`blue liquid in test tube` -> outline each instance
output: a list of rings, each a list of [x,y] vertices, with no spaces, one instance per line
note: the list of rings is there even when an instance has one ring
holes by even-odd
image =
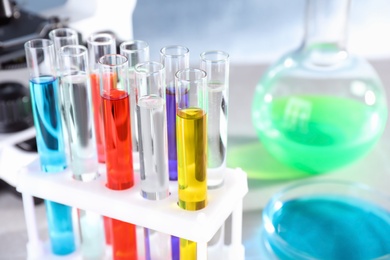
[[[46,212],[48,221],[49,233],[51,245],[52,252],[57,255],[66,255],[71,253],[75,251],[76,247],[74,237],[73,227],[72,220],[72,211],[71,207],[51,201],[45,200]]]
[[[61,121],[58,106],[58,79],[51,76],[44,76],[37,78],[30,79],[30,87],[34,120],[36,131],[36,139],[42,170],[46,172],[59,172],[63,170],[67,167],[67,161],[65,152]]]
[[[62,171],[67,167],[67,163],[64,144],[61,121],[58,106],[58,79],[51,76],[42,76],[30,80],[30,87],[35,127],[36,129],[36,138],[42,171],[50,173],[54,173]],[[65,255],[75,251],[75,244],[72,219],[72,211],[71,207],[51,201],[45,200],[46,210],[47,215],[52,252],[57,255]]]

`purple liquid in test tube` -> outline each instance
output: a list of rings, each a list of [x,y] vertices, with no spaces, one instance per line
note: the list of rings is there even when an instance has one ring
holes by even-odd
[[[166,103],[167,125],[168,153],[169,176],[169,180],[173,181],[177,180],[177,153],[176,130],[176,109],[175,86],[175,75],[177,71],[189,67],[189,49],[183,46],[177,45],[170,46],[166,46],[160,50],[160,55],[161,63],[165,66],[166,74]],[[179,238],[172,236],[171,237],[172,260],[180,260],[179,245]]]
[[[176,111],[175,88],[174,81],[175,83],[175,76],[176,72],[182,69],[189,67],[189,49],[183,46],[177,45],[173,45],[171,46],[167,46],[161,49],[160,52],[161,63],[165,66],[166,72],[166,102],[167,124],[168,146],[169,175],[169,180],[177,180],[177,165],[176,130]]]
[[[166,91],[166,102],[167,124],[168,146],[169,176],[169,180],[177,180],[177,165],[176,132],[176,109],[175,90],[174,86],[170,85],[172,86],[167,86]]]

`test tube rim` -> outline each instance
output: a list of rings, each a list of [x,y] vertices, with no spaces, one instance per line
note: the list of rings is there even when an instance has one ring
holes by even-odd
[[[75,44],[77,45],[70,45],[62,46],[60,49],[60,55],[62,56],[71,57],[69,56],[76,57],[80,57],[88,54],[88,50],[85,46]],[[65,53],[67,52],[63,51],[67,49],[73,49],[82,50],[81,52],[75,53]]]
[[[206,80],[207,76],[207,72],[205,70],[197,68],[189,67],[190,68],[186,68],[179,70],[175,73],[175,77],[178,81],[187,82],[193,82],[195,83],[201,81]],[[203,75],[200,77],[198,77],[194,79],[191,79],[179,77],[179,75],[184,74],[184,76],[186,72],[190,72],[190,71],[202,73],[199,75]]]
[[[122,55],[122,52],[127,53],[136,53],[140,51],[143,51],[149,48],[149,44],[145,41],[141,40],[128,40],[130,41],[125,41],[121,43],[119,47]],[[134,46],[137,48],[135,49],[129,49],[125,48],[128,46]]]
[[[169,57],[176,57],[185,56],[189,55],[190,51],[189,48],[186,47],[182,45],[169,45],[160,49],[160,53],[162,56]],[[173,49],[175,48],[177,50],[183,50],[183,52],[179,53],[170,53],[164,52],[169,49]]]
[[[32,49],[43,49],[47,48],[51,46],[54,48],[54,42],[52,40],[48,39],[41,38],[37,38],[28,41],[24,44],[25,46],[25,48]],[[40,43],[39,45],[35,45],[35,43]]]
[[[49,32],[49,38],[52,40],[54,40],[54,36],[56,38],[62,39],[63,38],[67,38],[71,36],[78,36],[77,31],[71,28],[56,28],[58,29],[54,29]],[[57,35],[58,32],[63,32],[66,34],[64,35]]]
[[[128,61],[127,57],[121,54],[106,54],[99,58],[98,63],[103,66],[112,67],[117,67],[126,66],[128,62]],[[103,63],[102,61],[105,59],[108,59],[110,57],[120,58],[122,62],[114,64]],[[116,58],[115,60],[117,60]]]
[[[228,52],[220,50],[212,50],[208,51],[205,51],[200,54],[200,57],[202,61],[210,63],[210,62],[213,63],[225,62],[229,61],[229,59],[230,57]],[[222,58],[216,58],[214,59],[208,58],[206,57],[210,55],[214,55]]]
[[[155,61],[144,61],[146,62],[142,62],[135,65],[134,69],[136,73],[141,74],[145,74],[149,76],[154,74],[159,73],[165,69],[164,63],[163,65],[162,63]],[[142,66],[143,67],[146,66],[147,64],[149,69],[152,66],[150,65],[155,65],[159,67],[155,70],[150,70],[144,71],[146,70],[140,70]]]
[[[98,46],[102,45],[106,45],[110,44],[115,43],[115,39],[114,35],[113,35],[109,33],[96,33],[91,35],[87,38],[87,40],[88,44]],[[108,40],[102,41],[97,41],[95,40],[99,38],[104,38]]]

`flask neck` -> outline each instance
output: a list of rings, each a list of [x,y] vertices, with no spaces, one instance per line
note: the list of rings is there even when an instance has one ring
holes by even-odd
[[[303,45],[303,49],[323,48],[326,50],[345,50],[346,43],[347,27],[348,13],[349,15],[350,0],[306,0],[306,11],[305,34]]]

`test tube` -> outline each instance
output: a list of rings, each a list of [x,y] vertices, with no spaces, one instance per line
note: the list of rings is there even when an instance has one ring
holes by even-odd
[[[136,108],[136,90],[135,73],[134,69],[136,64],[143,62],[148,61],[150,56],[149,47],[148,43],[144,41],[138,40],[132,40],[121,43],[120,48],[120,54],[124,55],[128,60],[129,70],[130,92],[130,101],[131,121],[132,143],[132,148],[134,155],[139,153],[138,128],[137,123],[138,122]]]
[[[104,123],[105,143],[107,182],[106,186],[110,189],[117,190],[122,190],[127,189],[133,186],[133,171],[130,119],[128,69],[128,61],[125,56],[117,54],[109,54],[103,56],[99,60],[100,93],[102,100],[103,115]],[[116,219],[112,219],[112,237],[113,259],[137,259],[136,226]]]
[[[107,54],[116,54],[116,41],[113,35],[108,33],[97,33],[89,36],[87,40],[87,45],[89,53],[89,63],[91,83],[91,89],[95,131],[96,144],[98,153],[98,161],[101,163],[105,163],[105,156],[104,133],[102,106],[100,92],[99,67],[98,62],[101,57]]]
[[[208,169],[207,182],[208,188],[217,188],[223,185],[224,179],[224,173],[226,169],[226,163],[228,115],[228,104],[229,82],[229,54],[223,51],[207,51],[200,54],[200,68],[207,72],[208,105],[208,111],[207,115],[208,119],[207,131],[208,137]]]
[[[116,54],[116,42],[115,38],[112,34],[106,33],[96,33],[89,36],[87,40],[89,62],[91,90],[92,104],[92,108],[94,120],[95,137],[99,163],[105,163],[105,153],[103,115],[103,110],[100,92],[99,67],[99,59],[103,56],[107,54]],[[110,218],[104,216],[104,220],[106,239],[107,244],[111,244],[112,233],[111,226],[111,222]]]
[[[68,45],[75,45],[79,44],[78,37],[78,33],[74,30],[70,28],[58,28],[50,31],[49,33],[49,37],[53,42],[55,50],[56,60],[56,67],[58,75],[60,76],[60,67],[59,52],[61,47]],[[59,98],[60,112],[64,136],[65,145],[65,149],[68,157],[70,157],[70,153],[68,143],[69,143],[67,131],[67,121],[66,123],[67,118],[64,106],[65,100],[64,102],[62,94],[60,90],[59,94]],[[61,88],[61,79],[59,76],[59,85]]]
[[[178,45],[172,45],[164,47],[160,51],[160,58],[161,62],[164,66],[166,71],[166,99],[167,121],[168,147],[169,175],[169,180],[177,180],[177,157],[176,124],[176,110],[175,87],[175,76],[176,72],[182,69],[189,67],[189,49],[186,47]]]
[[[191,68],[179,70],[176,74],[176,81],[175,85],[176,89],[177,113],[177,143],[178,165],[178,205],[185,210],[199,210],[206,207],[207,201],[207,101],[206,74],[203,70]],[[180,239],[180,259],[196,259],[196,243],[192,241],[184,239]]]
[[[91,106],[90,80],[88,66],[88,52],[85,46],[77,45],[68,45],[61,48],[59,54],[61,81],[60,89],[64,102],[64,112],[67,124],[67,130],[71,157],[70,159],[71,167],[74,179],[82,181],[90,181],[98,178],[98,165],[96,147],[93,126],[93,122]],[[105,252],[105,243],[103,219],[101,215],[88,211],[79,209],[78,214],[81,233],[81,248],[82,254],[85,259],[100,259],[104,258]]]
[[[131,137],[129,100],[128,61],[125,56],[117,54],[105,55],[99,59],[100,93],[102,100],[103,116],[106,150],[106,158],[107,188],[115,190],[123,190],[132,187],[134,182],[131,143]]]
[[[166,70],[166,100],[167,122],[168,153],[169,177],[170,180],[177,180],[177,151],[176,128],[176,109],[175,86],[175,75],[177,71],[189,67],[189,50],[187,47],[179,45],[172,45],[161,48],[160,52],[160,59]],[[171,241],[172,260],[179,260],[179,238],[172,235]]]
[[[42,172],[55,173],[63,171],[67,166],[67,164],[60,113],[58,103],[58,81],[55,64],[55,51],[53,41],[46,39],[34,39],[25,43],[25,50],[29,77],[34,123],[36,130],[36,137],[37,147]],[[51,246],[52,252],[57,255],[64,255],[72,253],[76,249],[72,219],[72,211],[71,207],[51,201],[45,200]]]
[[[167,145],[165,94],[165,70],[163,64],[156,62],[139,63],[135,66],[137,89],[136,102],[140,155],[140,166],[141,188],[141,193],[144,198],[154,200],[165,199],[169,194],[169,181]]]
[[[59,52],[61,47],[68,45],[75,45],[79,44],[78,35],[78,33],[74,30],[70,28],[56,28],[58,29],[54,29],[49,32],[49,38],[53,41],[56,54],[58,55]],[[59,63],[59,59],[57,59],[57,68],[58,70],[60,66],[58,63]]]
[[[60,62],[61,82],[60,88],[64,103],[64,109],[67,126],[68,139],[70,144],[71,158],[70,162],[73,176],[76,180],[88,181],[94,180],[98,175],[98,165],[96,148],[91,107],[90,81],[88,67],[88,52],[85,46],[77,45],[68,45],[61,48],[59,58]]]

